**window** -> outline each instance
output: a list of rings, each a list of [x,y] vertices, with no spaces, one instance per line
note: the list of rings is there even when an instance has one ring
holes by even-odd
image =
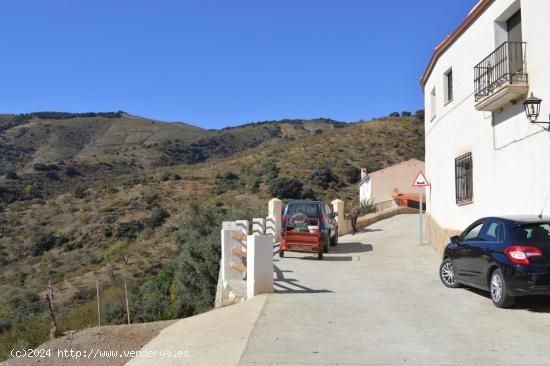
[[[472,241],[477,240],[482,227],[483,223],[478,223],[464,234],[463,236],[463,240],[466,241]]]
[[[430,117],[432,121],[436,116],[436,91],[434,86],[430,94]]]
[[[520,226],[512,229],[512,239],[514,242],[525,243],[550,243],[550,223],[541,223],[539,224],[529,224]]]
[[[288,205],[286,213],[287,216],[291,216],[299,213],[307,215],[309,217],[318,217],[319,215],[319,208],[320,208],[318,204],[291,204],[293,205]]]
[[[445,103],[450,103],[453,99],[453,73],[451,68],[450,70],[445,73]]]
[[[499,242],[504,240],[504,227],[501,223],[494,221],[489,221],[484,224],[479,236],[481,241],[495,242]]]
[[[455,159],[455,180],[456,202],[458,205],[462,205],[474,202],[473,201],[473,168],[472,155],[470,152]]]

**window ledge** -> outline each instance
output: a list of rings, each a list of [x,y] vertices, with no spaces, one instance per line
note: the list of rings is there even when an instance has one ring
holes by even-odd
[[[450,99],[444,103],[444,106],[446,106],[451,103],[452,103],[454,99]]]

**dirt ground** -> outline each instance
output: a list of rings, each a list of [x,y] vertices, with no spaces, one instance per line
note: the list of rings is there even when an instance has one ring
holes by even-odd
[[[131,357],[128,353],[132,351],[138,351],[153,338],[157,336],[161,330],[175,322],[175,320],[140,324],[95,327],[87,329],[59,338],[36,347],[36,357],[24,357],[14,358],[0,363],[0,366],[30,366],[34,365],[47,366],[115,366],[124,365]]]

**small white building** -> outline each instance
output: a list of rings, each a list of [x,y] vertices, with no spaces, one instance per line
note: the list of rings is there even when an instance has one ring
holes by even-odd
[[[394,199],[400,195],[418,195],[421,191],[417,188],[413,188],[412,184],[419,171],[424,171],[424,162],[416,159],[412,159],[383,169],[374,172],[368,173],[366,168],[361,169],[361,179],[358,183],[360,199],[362,205],[370,201],[380,208],[387,208],[395,205]]]
[[[550,0],[481,0],[459,27],[437,47],[421,80],[425,96],[426,173],[431,186],[427,191],[428,239],[440,249],[448,242],[450,235],[462,230],[473,221],[483,216],[513,214],[540,214],[550,193],[550,133],[544,129],[547,125],[529,123],[523,104],[526,98],[532,94],[542,99],[539,121],[549,121],[550,103]],[[546,211],[550,214],[550,204],[546,204]]]

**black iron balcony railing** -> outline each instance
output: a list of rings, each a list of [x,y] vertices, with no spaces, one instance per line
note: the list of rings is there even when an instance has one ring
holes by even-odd
[[[528,81],[528,75],[526,69],[526,42],[505,42],[481,62],[474,67],[475,81],[475,100],[477,102],[492,94],[497,88],[506,83],[511,84],[526,84]]]

